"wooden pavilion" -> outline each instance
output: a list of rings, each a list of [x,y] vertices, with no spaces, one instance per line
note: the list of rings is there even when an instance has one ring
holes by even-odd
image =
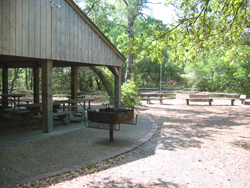
[[[33,68],[34,76],[34,103],[39,103],[39,69],[42,68],[42,86],[43,132],[46,133],[53,131],[52,104],[52,73],[53,67],[71,67],[71,98],[75,99],[77,96],[77,71],[79,66],[106,66],[111,70],[115,77],[115,106],[119,107],[121,96],[120,97],[121,87],[121,65],[125,62],[125,58],[97,27],[81,10],[72,0],[0,0],[0,68],[2,68],[2,94],[8,94],[8,68]]]

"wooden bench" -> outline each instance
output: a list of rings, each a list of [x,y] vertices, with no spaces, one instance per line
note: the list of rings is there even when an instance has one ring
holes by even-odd
[[[78,99],[85,98],[85,95],[78,95],[77,97]]]
[[[247,95],[240,95],[239,101],[240,100],[241,100],[241,104],[244,104],[247,98]]]
[[[163,104],[164,97],[148,97],[150,98],[146,98],[147,102],[147,104],[152,104],[151,100],[159,100],[160,104]]]
[[[164,94],[160,93],[156,93],[152,94],[151,93],[147,94],[141,94],[141,100],[146,100],[147,102],[147,104],[152,104],[151,100],[159,100],[160,104],[163,104],[164,96]],[[150,97],[153,95],[155,95],[155,97]],[[159,97],[156,96],[159,95]]]
[[[151,104],[150,97],[150,95],[146,94],[140,94],[141,98],[141,100],[146,100],[147,102],[147,104]]]
[[[208,101],[210,106],[211,106],[213,99],[211,98],[203,98],[201,101],[201,98],[185,98],[187,106],[188,104],[189,106],[189,101],[193,101],[206,102]]]
[[[231,102],[232,107],[233,106],[236,99],[234,98],[212,98],[215,100],[230,100]]]
[[[209,104],[210,105],[211,105],[213,100],[211,97],[210,99],[208,94],[191,94],[190,93],[189,98],[185,98],[187,106],[188,104],[189,106],[189,101],[205,102],[207,102],[208,100]]]

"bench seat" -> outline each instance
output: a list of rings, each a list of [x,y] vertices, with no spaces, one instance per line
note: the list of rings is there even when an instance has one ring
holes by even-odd
[[[162,104],[163,104],[164,97],[141,97],[141,100],[146,100],[147,102],[147,104],[152,104],[151,101],[152,100],[159,100],[161,105]]]
[[[73,120],[69,118],[70,121],[75,122],[81,122],[81,120],[82,122],[82,117],[86,110],[84,109],[80,109],[82,110],[69,111],[65,111],[53,112],[52,116],[54,117],[58,117],[59,120],[65,125],[67,125],[67,121],[66,123],[65,119],[67,116],[67,115],[80,113],[80,115],[76,115],[76,116],[81,117],[81,119],[79,121]],[[40,119],[42,118],[42,114],[38,115],[32,116],[32,118]]]
[[[211,106],[213,99],[211,98],[185,98],[187,106],[188,104],[189,106],[189,101],[193,101],[206,102],[208,101],[210,106]]]
[[[234,98],[185,98],[187,106],[188,104],[189,106],[189,101],[193,101],[206,102],[208,101],[210,106],[211,105],[212,105],[213,100],[229,100],[231,101],[231,105],[233,106],[236,99]]]
[[[233,106],[236,99],[234,98],[212,98],[215,100],[230,100],[231,102],[232,107]]]
[[[247,95],[240,95],[239,101],[240,100],[241,100],[241,104],[245,104],[246,98],[247,100]]]

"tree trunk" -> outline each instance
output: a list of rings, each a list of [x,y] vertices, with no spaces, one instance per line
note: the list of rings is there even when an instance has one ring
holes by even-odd
[[[98,69],[94,66],[90,66],[91,70],[92,70],[98,75],[107,91],[109,96],[114,96],[114,93],[113,88],[109,81],[108,81],[106,77],[103,73],[103,72]]]
[[[33,89],[33,69],[29,69],[29,75],[30,83],[30,87],[29,88],[31,92]]]
[[[127,59],[127,63],[125,75],[125,81],[131,78],[131,76],[133,72],[133,55],[130,53],[129,52]],[[127,29],[128,35],[128,40],[130,43],[131,39],[135,38],[134,37],[133,28],[134,22],[133,18],[129,17],[128,20],[128,25]]]
[[[28,78],[29,80],[28,68],[25,68],[25,80],[26,86],[26,90],[29,91],[29,87]]]
[[[14,69],[14,77],[12,81],[11,86],[10,93],[14,92],[13,91],[15,82],[19,75],[19,72],[20,68],[16,68],[18,69]]]

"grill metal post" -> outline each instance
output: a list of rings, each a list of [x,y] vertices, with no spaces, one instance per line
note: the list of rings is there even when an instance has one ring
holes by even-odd
[[[114,132],[113,128],[113,124],[110,124],[109,137],[110,142],[113,142],[114,141],[113,136],[113,132]]]

